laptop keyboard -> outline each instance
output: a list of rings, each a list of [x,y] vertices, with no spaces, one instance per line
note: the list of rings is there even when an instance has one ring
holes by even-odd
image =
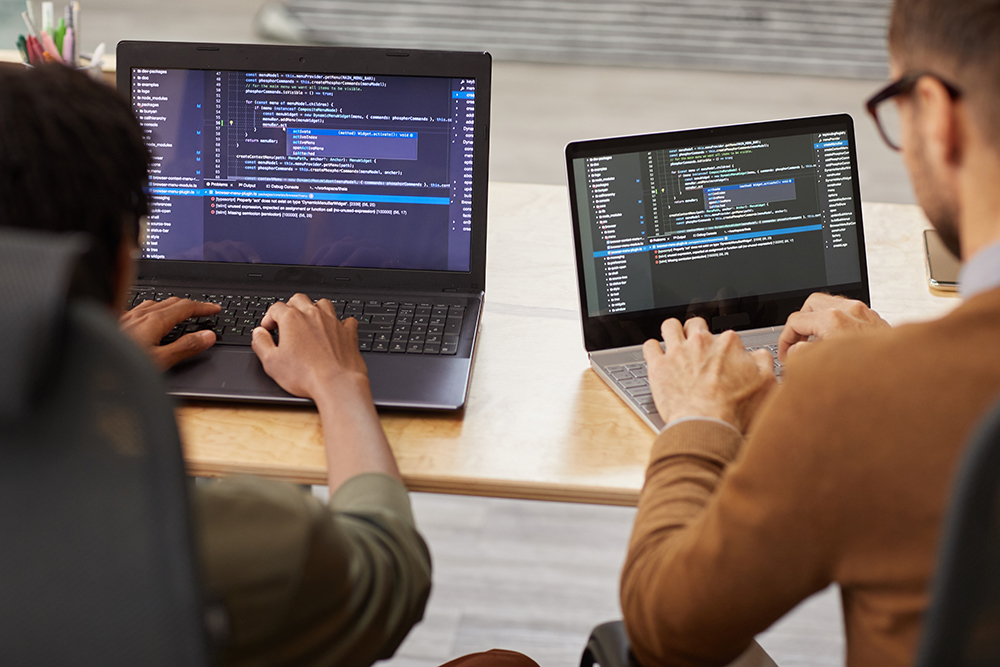
[[[359,349],[364,352],[400,354],[453,355],[457,353],[465,311],[464,306],[421,300],[390,301],[356,298],[331,299],[339,319],[354,317],[358,320]],[[177,326],[162,339],[161,344],[167,344],[187,333],[207,329],[216,332],[217,345],[250,345],[252,330],[259,325],[269,307],[278,301],[285,302],[290,297],[281,297],[240,294],[196,294],[161,292],[140,289],[131,291],[128,308],[133,307],[146,300],[161,301],[173,296],[221,304],[222,310],[218,315],[188,319]]]
[[[648,380],[646,362],[641,362],[608,366],[603,369],[611,377],[621,390],[625,392],[646,414],[658,414],[652,395]],[[771,353],[774,360],[775,373],[780,377],[784,365],[777,360],[778,345],[773,345],[746,348],[749,352],[758,349],[766,349]]]

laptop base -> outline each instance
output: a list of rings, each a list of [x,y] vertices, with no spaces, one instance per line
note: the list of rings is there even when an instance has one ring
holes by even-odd
[[[646,366],[642,351],[642,344],[593,352],[589,356],[593,370],[654,432],[659,433],[664,429],[665,424],[652,401],[651,391],[646,378]],[[764,328],[738,332],[747,350],[768,349],[776,356],[778,341],[783,327],[767,327]],[[780,378],[781,367],[775,360],[775,370]]]

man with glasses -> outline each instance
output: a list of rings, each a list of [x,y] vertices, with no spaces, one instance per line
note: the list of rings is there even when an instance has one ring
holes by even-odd
[[[622,607],[633,651],[642,665],[724,665],[742,653],[757,634],[809,595],[837,581],[843,600],[848,665],[910,665],[915,655],[952,477],[968,436],[1000,392],[1000,52],[1000,0],[897,0],[891,15],[889,43],[893,82],[867,103],[885,140],[903,156],[920,204],[948,247],[965,262],[960,283],[964,303],[941,320],[893,329],[863,304],[827,295],[812,295],[801,311],[788,318],[778,355],[787,362],[782,386],[776,385],[769,356],[747,354],[735,333],[712,336],[702,319],[663,323],[664,348],[650,340],[644,349],[653,397],[668,426],[654,445],[621,582]]]

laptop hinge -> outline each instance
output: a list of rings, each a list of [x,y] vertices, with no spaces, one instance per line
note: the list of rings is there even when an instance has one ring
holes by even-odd
[[[445,292],[457,292],[460,291],[456,288],[443,288],[442,291]]]

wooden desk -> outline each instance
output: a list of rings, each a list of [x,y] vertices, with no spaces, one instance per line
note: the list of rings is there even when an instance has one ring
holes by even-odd
[[[462,415],[383,412],[382,421],[409,489],[420,491],[630,505],[637,500],[654,434],[590,371],[582,340],[567,193],[559,186],[492,183],[490,191],[487,292],[468,405]],[[325,484],[325,459],[317,413],[307,408],[226,407],[202,403],[182,405],[177,412],[190,473],[205,476],[251,473],[303,483]],[[928,226],[918,207],[867,203],[864,213],[873,306],[892,324],[937,317],[954,307],[959,300],[929,293],[924,273],[921,230]]]

